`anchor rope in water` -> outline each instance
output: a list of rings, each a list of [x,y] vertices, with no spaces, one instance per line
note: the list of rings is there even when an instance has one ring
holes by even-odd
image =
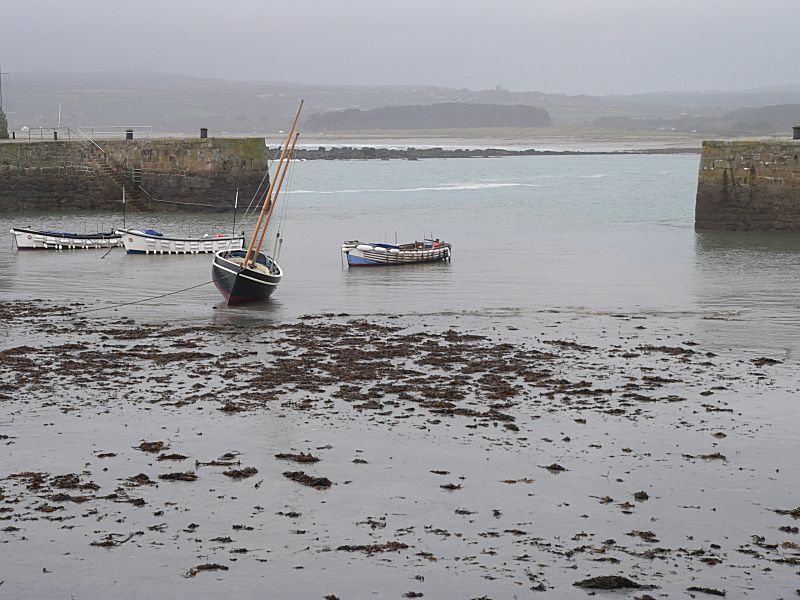
[[[213,279],[208,281],[185,288],[178,290],[157,295],[141,299],[107,306],[62,313],[56,316],[71,316],[111,309],[148,302],[157,299],[181,293],[207,285],[214,282]],[[225,278],[235,277],[237,275],[226,275]]]

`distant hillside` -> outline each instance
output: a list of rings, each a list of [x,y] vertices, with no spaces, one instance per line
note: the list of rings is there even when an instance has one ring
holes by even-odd
[[[319,132],[334,131],[443,129],[464,129],[486,127],[519,127],[524,128],[549,127],[551,123],[548,111],[533,106],[517,105],[478,104],[455,102],[445,102],[428,105],[421,105],[386,107],[367,110],[352,109],[311,115],[306,121],[303,127],[308,131]]]
[[[552,127],[591,127],[624,130],[694,131],[710,135],[785,132],[797,118],[788,112],[789,122],[784,122],[777,108],[799,102],[800,85],[738,91],[663,93],[628,96],[598,96],[555,94],[532,91],[514,91],[501,88],[474,90],[427,86],[329,86],[282,82],[230,81],[145,72],[54,73],[12,73],[3,79],[3,104],[11,129],[53,127],[59,122],[59,105],[64,126],[86,128],[119,125],[151,125],[156,132],[197,134],[200,127],[207,127],[211,135],[235,133],[252,135],[280,131],[290,122],[300,98],[306,99],[304,115],[315,128],[334,111],[365,113],[388,107],[462,105],[490,105],[495,112],[505,105],[511,115],[520,104],[534,111],[536,106],[548,120],[537,121],[537,127],[552,123]],[[429,128],[455,127],[455,125],[423,125]],[[469,128],[482,121],[467,119]],[[762,107],[766,116],[755,117]],[[381,129],[391,126],[387,123],[379,123]],[[754,108],[754,112],[736,110]]]
[[[740,109],[728,113],[723,117],[723,121],[728,122],[732,130],[741,130],[765,132],[769,133],[776,132],[790,132],[792,126],[800,122],[800,104],[784,104],[779,105]]]
[[[752,135],[790,135],[793,125],[800,123],[800,104],[783,104],[778,105],[743,108],[728,112],[718,117],[694,113],[671,117],[656,118],[620,116],[607,116],[592,120],[587,126],[611,130],[665,131],[676,132],[698,132],[704,134],[718,134],[735,136]]]

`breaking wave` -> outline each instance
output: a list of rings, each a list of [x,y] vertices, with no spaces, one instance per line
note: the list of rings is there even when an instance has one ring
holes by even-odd
[[[323,190],[295,190],[288,192],[291,194],[344,194],[367,193],[399,193],[422,192],[457,191],[470,190],[478,190],[504,188],[519,187],[539,187],[538,184],[506,182],[475,182],[473,183],[462,183],[446,184],[439,186],[433,186],[409,188],[363,189]]]

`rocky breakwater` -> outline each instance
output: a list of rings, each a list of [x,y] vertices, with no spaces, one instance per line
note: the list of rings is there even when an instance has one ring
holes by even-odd
[[[471,158],[550,154],[562,154],[562,152],[542,151],[533,149],[515,150],[496,148],[473,149],[457,148],[427,147],[422,148],[412,147],[400,148],[378,147],[352,147],[348,146],[340,147],[319,146],[318,148],[303,148],[296,150],[295,156],[300,159],[311,160],[414,160],[426,158]]]
[[[668,154],[697,152],[691,148],[675,148],[640,150],[606,151],[590,151],[568,150],[563,151],[527,149],[491,148],[395,147],[353,147],[349,146],[337,147],[320,146],[316,148],[300,148],[295,151],[295,157],[304,160],[414,160],[436,158],[480,158],[526,156],[591,155],[624,154]],[[267,152],[273,156],[278,150],[273,148]]]
[[[267,159],[263,138],[238,138],[234,139],[154,139],[102,141],[100,147],[76,141],[20,142],[0,144],[0,210],[71,208],[118,208],[124,186],[132,208],[158,210],[187,209],[210,210],[226,210],[232,207],[237,187],[245,195],[253,193],[263,178]]]
[[[761,140],[743,140],[739,141],[703,141],[696,199],[695,224],[697,230],[756,231],[800,231],[800,140],[765,141]]]

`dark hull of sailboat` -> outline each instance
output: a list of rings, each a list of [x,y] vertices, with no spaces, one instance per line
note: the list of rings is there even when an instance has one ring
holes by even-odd
[[[282,275],[280,268],[268,257],[260,252],[257,258],[257,264],[262,266],[271,265],[278,273],[266,273],[257,268],[243,268],[240,259],[238,262],[230,259],[235,258],[241,259],[244,255],[244,251],[223,251],[215,253],[212,265],[212,276],[214,283],[229,305],[235,305],[266,300],[275,290],[280,282]]]

